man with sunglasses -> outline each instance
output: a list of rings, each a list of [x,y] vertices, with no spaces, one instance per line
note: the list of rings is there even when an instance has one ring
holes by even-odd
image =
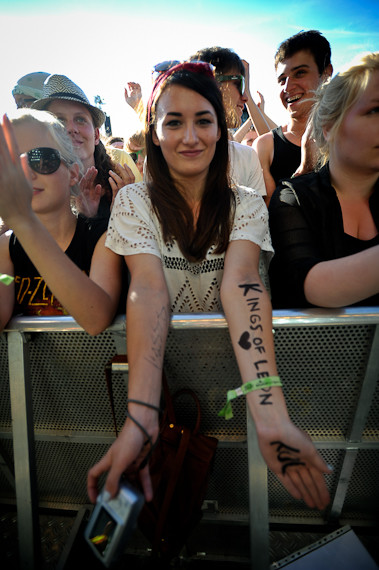
[[[200,50],[188,59],[205,61],[212,64],[215,68],[216,78],[220,85],[223,96],[227,117],[228,128],[237,128],[241,127],[241,119],[243,110],[246,105],[250,118],[258,134],[262,134],[268,132],[272,128],[276,126],[260,109],[256,104],[251,96],[249,86],[249,64],[238,56],[232,49],[215,46]]]
[[[267,193],[268,201],[281,180],[313,169],[312,156],[308,154],[310,149],[307,134],[303,138],[313,103],[312,98],[317,87],[331,75],[333,70],[331,63],[331,50],[329,42],[317,30],[303,31],[289,38],[280,44],[275,56],[275,66],[280,93],[280,98],[289,115],[288,123],[258,137],[253,144],[253,148],[257,151],[263,170]]]

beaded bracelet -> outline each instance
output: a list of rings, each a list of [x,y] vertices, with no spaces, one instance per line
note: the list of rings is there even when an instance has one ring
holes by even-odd
[[[268,377],[260,378],[244,383],[242,386],[227,392],[227,402],[225,406],[219,411],[218,416],[221,417],[225,417],[227,420],[232,418],[233,416],[231,401],[235,399],[240,396],[245,395],[253,391],[265,388],[273,387],[282,386],[279,376],[270,376]]]

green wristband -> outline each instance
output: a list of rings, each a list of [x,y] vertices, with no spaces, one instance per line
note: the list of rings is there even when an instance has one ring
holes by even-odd
[[[6,274],[0,274],[0,283],[2,283],[5,285],[10,285],[14,279],[15,278],[11,276]]]
[[[240,396],[245,395],[253,391],[266,388],[273,387],[281,387],[282,385],[279,376],[270,376],[268,377],[260,378],[250,381],[235,389],[227,391],[227,402],[225,406],[219,411],[218,416],[221,417],[225,417],[227,420],[232,418],[233,416],[231,401],[235,399]]]

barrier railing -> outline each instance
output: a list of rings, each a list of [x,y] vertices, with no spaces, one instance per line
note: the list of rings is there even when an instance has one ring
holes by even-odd
[[[233,406],[234,418],[228,422],[218,417],[216,412],[224,405],[226,390],[239,385],[240,380],[224,316],[220,314],[173,314],[165,355],[166,374],[172,388],[191,386],[199,395],[203,408],[202,431],[219,438],[219,445],[207,495],[204,516],[215,521],[233,521],[250,523],[252,567],[261,570],[269,567],[269,522],[323,524],[332,520],[354,522],[375,520],[379,498],[377,475],[379,463],[379,308],[350,308],[342,310],[275,311],[273,317],[277,361],[290,415],[296,425],[308,431],[321,454],[335,469],[327,479],[332,498],[331,506],[323,513],[314,512],[292,498],[266,468],[259,452],[253,423],[241,398]],[[105,383],[104,366],[115,353],[125,353],[125,317],[118,317],[109,329],[96,337],[88,336],[71,317],[35,318],[18,317],[12,320],[0,338],[0,497],[3,502],[16,501],[22,568],[38,568],[39,539],[38,526],[38,506],[76,510],[88,502],[85,487],[87,469],[102,455],[114,438],[112,420]],[[114,388],[117,422],[122,425],[127,389],[127,373],[114,373]],[[190,422],[193,414],[184,404],[179,413]]]

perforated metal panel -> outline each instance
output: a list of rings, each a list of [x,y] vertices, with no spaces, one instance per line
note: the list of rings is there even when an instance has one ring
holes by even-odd
[[[7,340],[6,335],[4,333],[0,335],[0,424],[1,428],[11,428],[11,416],[10,405],[9,384],[8,363]]]
[[[358,521],[362,519],[362,513],[367,516],[372,518],[379,524],[379,450],[359,450],[354,466],[353,473],[344,504],[342,514],[343,518],[354,519]]]
[[[217,502],[218,513],[225,515],[232,515],[247,519],[249,511],[248,474],[248,467],[247,450],[242,448],[234,448],[218,448],[216,453],[214,465],[212,470],[206,498],[208,500]]]
[[[113,432],[113,424],[105,377],[105,365],[117,352],[114,335],[107,331],[95,338],[84,332],[67,332],[40,334],[33,334],[30,344],[30,361],[34,410],[34,422],[36,430],[69,430],[102,433]],[[119,425],[123,424],[125,417],[126,388],[123,376],[119,374],[115,378],[113,387],[117,420]]]
[[[362,436],[362,441],[379,441],[379,377],[374,394],[371,400],[371,405],[369,413],[367,418],[366,423]],[[379,473],[379,464],[378,466],[378,475]],[[379,354],[377,357],[379,361]]]
[[[105,380],[104,367],[112,355],[125,350],[125,340],[120,332],[107,331],[95,338],[83,332],[57,332],[32,333],[29,345],[33,398],[38,482],[41,503],[68,507],[88,502],[85,487],[87,471],[104,453],[113,437],[113,424]],[[371,349],[375,325],[358,325],[277,328],[274,335],[278,366],[290,414],[295,423],[306,430],[317,442],[321,454],[335,469],[326,481],[333,498],[337,488],[345,455],[345,446],[353,421]],[[206,498],[217,503],[216,515],[246,520],[249,513],[249,494],[246,421],[246,402],[239,398],[233,405],[234,418],[227,422],[216,415],[224,404],[227,390],[241,383],[227,329],[204,329],[197,330],[175,329],[169,332],[165,359],[166,371],[172,391],[184,387],[193,387],[202,402],[202,431],[218,438],[223,445],[218,448]],[[346,496],[344,516],[373,517],[378,501],[377,474],[379,470],[378,450],[360,450]],[[270,516],[286,518],[294,522],[295,517],[312,519],[320,516],[293,499],[270,472],[268,481]],[[0,335],[0,431],[6,432],[11,426],[6,343],[5,335]],[[376,387],[363,436],[364,441],[377,444],[379,427],[379,391]],[[114,372],[113,381],[117,420],[120,427],[124,422],[127,374]],[[177,403],[179,421],[193,422],[195,417],[194,406],[185,397]],[[14,497],[14,491],[0,469],[0,498]],[[13,457],[11,441],[4,436],[0,441],[1,446]]]
[[[308,431],[311,437],[335,440],[346,438],[356,406],[360,388],[365,372],[375,327],[362,325],[357,326],[332,327],[299,328],[277,329],[275,333],[275,345],[278,367],[290,415],[297,426]]]

